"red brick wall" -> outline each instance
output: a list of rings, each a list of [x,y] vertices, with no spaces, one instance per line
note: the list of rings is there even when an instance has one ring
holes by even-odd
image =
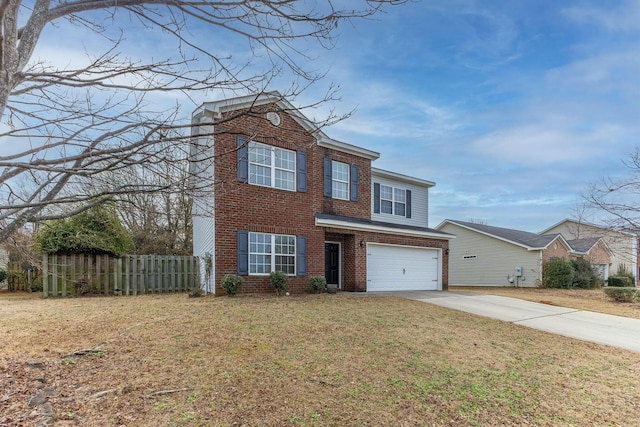
[[[590,263],[595,264],[601,264],[610,265],[611,261],[609,253],[605,248],[602,242],[598,242],[595,247],[592,248],[589,254],[586,258]]]
[[[552,257],[556,257],[560,258],[569,259],[569,248],[563,244],[560,240],[556,240],[550,244],[548,248],[544,249],[542,253],[542,257],[543,263],[549,261]]]
[[[237,274],[237,230],[307,236],[307,276],[289,277],[289,291],[302,293],[306,290],[309,277],[319,275],[324,277],[324,241],[331,240],[342,242],[343,262],[343,289],[353,291],[364,291],[366,286],[366,249],[359,246],[360,240],[375,242],[442,248],[448,247],[448,241],[395,236],[371,233],[354,233],[344,234],[342,230],[334,230],[334,234],[325,234],[325,229],[315,226],[315,216],[317,212],[370,219],[371,193],[371,160],[317,146],[313,137],[285,113],[280,113],[282,121],[279,126],[270,125],[263,114],[251,114],[229,120],[216,126],[215,147],[215,237],[215,280],[218,285],[225,274]],[[251,140],[283,148],[307,153],[307,193],[295,192],[237,182],[237,136],[244,136]],[[359,200],[354,202],[329,198],[323,196],[323,165],[324,157],[349,164],[356,164],[359,169]],[[273,292],[268,276],[244,276],[245,284],[242,292]],[[448,259],[445,255],[443,270],[443,288],[448,283],[447,272]],[[274,106],[264,106],[265,112]],[[217,293],[224,291],[217,285]]]
[[[448,290],[448,267],[449,257],[446,252],[449,247],[449,240],[444,240],[405,236],[393,235],[381,233],[363,232],[355,232],[352,234],[343,234],[343,290],[350,291],[361,292],[366,291],[366,244],[361,247],[359,242],[382,243],[440,249],[442,250],[442,290]],[[327,240],[339,241],[341,239],[334,237],[340,233],[350,233],[349,231],[336,229],[327,228],[327,235],[333,237]]]
[[[281,125],[272,126],[263,115],[240,116],[217,127],[215,132],[226,131],[215,138],[215,165],[216,183],[215,187],[216,283],[227,273],[237,274],[237,231],[241,230],[279,234],[302,235],[307,236],[307,254],[308,276],[289,277],[289,289],[293,291],[305,290],[309,276],[324,275],[324,231],[315,226],[315,212],[320,211],[322,199],[322,180],[318,181],[312,174],[322,162],[314,138],[285,113],[281,113]],[[237,161],[236,148],[239,135],[255,141],[291,150],[307,152],[308,189],[306,193],[295,192],[243,183],[237,180]],[[245,284],[243,292],[255,292],[274,291],[267,276],[244,276]],[[217,287],[217,292],[223,291]]]

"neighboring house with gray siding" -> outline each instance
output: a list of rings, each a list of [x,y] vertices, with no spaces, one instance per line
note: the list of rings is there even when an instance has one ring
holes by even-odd
[[[553,233],[541,234],[468,222],[447,219],[435,228],[440,231],[455,235],[456,239],[451,240],[449,248],[449,274],[450,286],[513,286],[532,287],[541,284],[544,263],[555,257],[568,259],[577,258],[585,258],[596,268],[602,278],[606,280],[609,276],[611,260],[611,252],[603,239],[598,237],[567,240],[564,235],[557,232]]]
[[[611,254],[611,264],[609,270],[611,275],[615,275],[621,263],[636,276],[636,281],[640,272],[638,269],[638,235],[629,232],[612,230],[609,228],[576,220],[564,219],[558,223],[542,231],[541,233],[560,233],[568,239],[601,238],[605,243]]]
[[[437,226],[437,230],[455,235],[456,239],[451,240],[449,258],[450,265],[449,274],[450,285],[477,286],[513,286],[532,287],[538,285],[542,279],[542,264],[552,257],[561,257],[568,258],[572,248],[562,235],[556,234],[541,235],[529,232],[448,219]]]

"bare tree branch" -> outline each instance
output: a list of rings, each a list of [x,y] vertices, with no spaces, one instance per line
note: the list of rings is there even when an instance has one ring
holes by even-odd
[[[189,176],[185,165],[194,153],[184,153],[190,136],[181,103],[195,94],[212,92],[237,94],[258,93],[265,90],[273,79],[288,75],[292,83],[283,95],[291,99],[323,77],[323,71],[312,68],[308,45],[311,41],[321,48],[333,48],[338,24],[360,18],[369,18],[380,12],[384,5],[402,4],[406,0],[321,0],[314,2],[290,0],[72,0],[37,0],[27,3],[17,0],[3,0],[0,4],[0,212],[0,242],[5,241],[26,223],[67,216],[106,200],[115,200],[137,209],[145,209],[151,204],[161,206],[154,219],[131,218],[131,224],[154,220],[175,235],[184,233],[187,226],[184,212],[176,216],[169,212],[173,206],[189,207],[189,191],[206,191],[186,186]],[[85,61],[74,60],[64,67],[33,56],[45,32],[68,24],[75,25],[88,33],[99,34],[108,45],[103,51],[87,52]],[[127,29],[118,25],[125,17],[151,31],[168,36],[176,43],[165,57],[152,59],[134,58],[125,54]],[[194,29],[204,27],[215,37],[244,42],[252,54],[242,61],[210,47]],[[343,118],[332,113],[317,123],[318,129]],[[332,87],[321,102],[336,99]],[[241,113],[260,116],[260,111],[249,108]],[[182,172],[167,169],[167,164],[184,167]],[[172,105],[158,103],[165,98],[172,98]],[[201,161],[213,160],[199,155]]]

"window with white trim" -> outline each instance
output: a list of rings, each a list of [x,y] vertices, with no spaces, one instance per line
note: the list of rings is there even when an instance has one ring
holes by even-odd
[[[255,142],[248,142],[248,149],[249,171],[249,183],[257,185],[265,186],[294,191],[296,190],[296,152]]]
[[[340,199],[349,200],[349,172],[350,166],[347,164],[335,161],[332,161],[332,197]]]
[[[406,216],[406,191],[407,190],[384,185],[380,185],[380,213],[392,214],[402,216]]]
[[[296,247],[296,240],[295,236],[260,233],[255,233],[251,232],[249,235],[249,275],[266,275],[273,271],[282,271],[288,275],[295,275]]]

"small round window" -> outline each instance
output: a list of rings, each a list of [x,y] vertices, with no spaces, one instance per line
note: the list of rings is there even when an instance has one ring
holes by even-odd
[[[268,112],[266,116],[267,120],[273,125],[276,126],[280,125],[281,121],[280,115],[278,113],[274,112]]]

